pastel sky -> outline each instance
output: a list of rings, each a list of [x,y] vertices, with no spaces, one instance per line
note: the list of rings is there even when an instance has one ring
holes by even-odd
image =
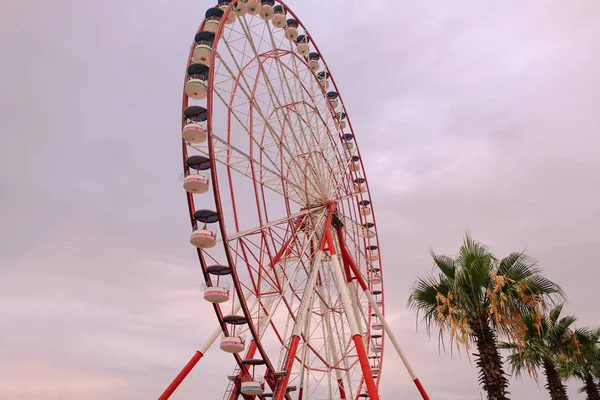
[[[181,175],[180,113],[183,74],[190,43],[209,1],[148,1],[3,0],[0,6],[0,46],[2,50],[0,104],[0,399],[30,400],[156,399],[215,326],[214,314],[197,289],[201,277],[195,252],[188,242],[189,224]],[[593,0],[440,1],[434,4],[419,1],[289,0],[288,4],[308,27],[324,54],[343,96],[362,151],[378,217],[389,320],[433,399],[478,400],[477,370],[465,355],[440,355],[435,338],[429,339],[423,329],[415,330],[415,315],[405,307],[412,281],[432,270],[428,250],[454,255],[467,229],[499,255],[525,249],[570,296],[565,311],[577,314],[579,325],[600,325],[600,314],[595,299],[600,272],[600,134],[600,3]],[[221,398],[232,368],[231,358],[212,348],[172,399]],[[418,397],[396,354],[386,352],[381,389],[384,400]],[[545,390],[530,380],[511,379],[512,399],[547,399]],[[568,389],[575,399],[579,384],[571,381]]]

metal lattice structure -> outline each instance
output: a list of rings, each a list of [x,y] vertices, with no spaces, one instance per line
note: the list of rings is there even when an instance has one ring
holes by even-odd
[[[218,323],[217,329],[160,398],[167,399],[212,344],[219,339],[221,350],[231,353],[234,370],[223,399],[251,398],[298,399],[378,399],[385,331],[401,354],[384,316],[384,288],[375,215],[362,160],[349,117],[332,75],[307,28],[283,2],[265,0],[223,1],[208,10],[192,44],[185,77],[182,116],[184,179],[192,228],[191,243],[196,246],[204,277],[204,298],[213,304]],[[407,364],[424,398],[426,393]]]

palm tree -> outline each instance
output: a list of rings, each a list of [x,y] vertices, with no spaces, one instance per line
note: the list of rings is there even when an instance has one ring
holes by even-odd
[[[579,346],[579,355],[572,360],[564,359],[560,359],[558,365],[558,370],[562,377],[566,378],[573,377],[583,381],[584,386],[581,391],[585,392],[588,400],[600,400],[600,391],[596,381],[595,376],[600,375],[600,349],[599,345],[600,337],[600,330],[591,331],[588,329],[582,329],[577,331],[576,335]]]
[[[520,321],[516,321],[515,328],[518,332],[516,341],[508,343],[501,343],[500,348],[512,350],[508,360],[517,376],[525,371],[537,380],[537,371],[542,368],[547,380],[546,388],[550,394],[552,400],[568,400],[567,391],[556,368],[557,357],[572,358],[577,355],[578,348],[575,334],[571,328],[576,319],[573,315],[560,318],[563,307],[563,303],[550,310],[547,315],[541,315],[534,311],[524,313]]]
[[[497,334],[504,334],[511,338],[512,334],[510,327],[527,311],[543,309],[552,295],[563,296],[562,288],[540,275],[540,270],[532,260],[523,253],[513,253],[499,261],[484,245],[474,242],[468,233],[457,256],[453,258],[431,252],[438,274],[418,279],[413,286],[408,303],[410,308],[417,310],[417,320],[424,324],[430,334],[432,325],[439,328],[440,343],[444,345],[444,333],[449,336],[450,343],[469,350],[472,343],[477,346],[476,363],[480,373],[480,382],[487,393],[488,400],[499,400],[506,397],[508,384],[503,368],[503,360],[497,345]]]

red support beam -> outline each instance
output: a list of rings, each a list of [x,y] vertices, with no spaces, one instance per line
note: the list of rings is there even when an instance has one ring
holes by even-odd
[[[297,336],[293,336],[288,351],[284,365],[284,370],[287,374],[281,377],[280,377],[279,381],[276,386],[276,390],[273,396],[273,400],[283,400],[287,392],[287,386],[295,357],[298,347],[300,339],[300,336],[296,335]]]
[[[365,348],[360,335],[354,335],[353,339],[361,367],[366,386],[367,386],[367,391],[369,395],[369,399],[379,400],[379,396],[377,387],[374,380],[370,366]]]
[[[287,393],[287,387],[295,358],[300,340],[300,335],[296,334],[291,337],[291,340],[283,367],[285,375],[280,377],[276,385],[276,389],[273,395],[273,400],[282,400]],[[324,231],[319,246],[319,250],[325,250],[326,245],[328,244],[328,240],[331,236],[331,224],[336,204],[332,202],[329,206],[328,216],[324,227]],[[302,327],[302,321],[295,321],[301,325]],[[335,252],[330,246],[329,250]],[[319,268],[319,266],[313,266],[313,268]]]
[[[341,378],[337,379],[340,396],[340,398],[341,400],[345,400],[346,398],[346,397],[343,380],[344,379]]]
[[[249,374],[247,367],[243,367],[238,374],[235,385],[236,385],[236,389],[232,391],[229,400],[236,400],[239,396],[239,392],[241,385],[240,386],[241,379],[245,374]],[[252,340],[246,354],[245,359],[252,359],[254,356],[257,349],[256,343]]]
[[[166,400],[170,398],[170,397],[189,373],[203,356],[203,354],[198,350],[182,370],[158,399],[159,400]]]
[[[361,274],[360,275],[360,271],[352,259],[352,258],[345,245],[342,227],[337,227],[337,234],[342,254],[342,257],[346,260],[359,284],[364,291],[368,291],[368,287]],[[430,399],[419,379],[413,372],[411,367],[407,363],[407,361],[403,358],[405,365],[410,374],[412,379],[423,399],[424,400],[430,400]],[[394,339],[392,333],[388,332],[392,341],[394,344]],[[398,347],[397,352],[401,353]],[[404,356],[401,354],[399,355],[402,357]]]

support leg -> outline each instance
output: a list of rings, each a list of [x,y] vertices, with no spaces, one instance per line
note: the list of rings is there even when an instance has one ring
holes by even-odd
[[[214,330],[201,347],[187,364],[158,399],[159,400],[168,400],[173,393],[187,376],[189,373],[221,334],[222,330],[220,326]],[[237,301],[234,307],[234,314],[241,308],[241,302]],[[250,292],[247,292],[245,298],[249,298]]]
[[[355,346],[367,388],[369,399],[374,400],[379,400],[379,394],[373,378],[364,344],[357,323],[355,319],[350,297],[346,284],[343,273],[337,254],[333,253],[331,257],[333,263],[334,275],[344,307],[346,316],[349,322],[353,341]],[[335,252],[332,239],[330,242],[330,251]]]
[[[314,288],[316,284],[323,252],[322,250],[318,250],[315,257],[312,268],[310,278],[306,284],[303,297],[299,307],[298,315],[296,319],[286,357],[282,368],[287,374],[281,377],[277,385],[274,393],[273,400],[282,400],[286,393],[289,377],[301,337],[302,329],[309,310],[313,297]]]
[[[221,327],[219,327],[213,331],[209,337],[202,346],[200,350],[198,350],[182,370],[176,377],[159,398],[158,400],[167,400],[173,393],[187,376],[210,347],[216,340],[222,332]]]
[[[424,388],[398,342],[394,334],[369,290],[367,285],[359,270],[352,259],[345,245],[343,237],[343,231],[340,225],[337,229],[338,241],[339,241],[342,254],[345,260],[349,265],[354,275],[365,294],[373,310],[379,318],[387,335],[401,359],[418,390],[424,400],[430,400],[430,399]]]

